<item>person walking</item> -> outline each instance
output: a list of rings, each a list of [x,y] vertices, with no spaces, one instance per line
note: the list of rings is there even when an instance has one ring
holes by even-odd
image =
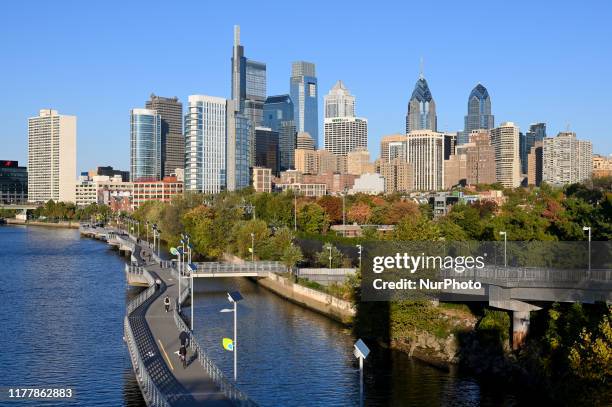
[[[170,300],[169,296],[166,296],[164,299],[165,312],[169,312],[170,304]]]
[[[158,277],[155,281],[156,286],[156,290],[159,290],[161,287],[161,281]]]
[[[186,361],[187,351],[186,346],[182,344],[179,350],[179,355],[184,369],[185,368],[186,368],[187,363]]]

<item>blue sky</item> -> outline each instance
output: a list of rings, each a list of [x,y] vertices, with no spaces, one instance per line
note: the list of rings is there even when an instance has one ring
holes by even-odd
[[[569,127],[583,139],[593,140],[595,153],[612,154],[612,82],[610,78],[612,71],[612,2],[511,1],[334,2],[329,0],[302,2],[276,1],[256,2],[184,1],[110,2],[9,2],[3,5],[0,29],[0,158],[27,162],[27,118],[48,107],[78,116],[78,171],[107,164],[124,169],[129,168],[129,109],[143,106],[150,93],[179,97],[184,103],[190,93],[226,97],[230,96],[230,64],[233,24],[239,24],[246,57],[268,63],[268,94],[288,93],[291,61],[300,60],[315,61],[319,80],[319,117],[322,122],[322,96],[340,78],[357,98],[357,114],[369,119],[369,147],[374,157],[378,156],[380,136],[403,131],[407,103],[418,75],[420,58],[424,58],[425,74],[437,105],[439,130],[462,130],[468,94],[478,81],[488,88],[497,125],[503,121],[515,121],[524,131],[531,122],[546,121],[550,136]]]

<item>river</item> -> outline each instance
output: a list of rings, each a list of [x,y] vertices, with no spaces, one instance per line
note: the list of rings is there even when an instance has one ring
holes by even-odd
[[[127,288],[123,271],[124,259],[100,241],[80,238],[76,230],[0,226],[0,285],[2,292],[0,352],[0,387],[73,387],[75,394],[73,405],[96,406],[144,406],[132,371],[122,332],[126,301],[137,291]],[[343,326],[320,315],[287,302],[247,279],[201,279],[196,281],[195,330],[212,357],[228,376],[232,375],[233,355],[221,348],[222,337],[232,337],[232,314],[218,312],[228,306],[226,291],[240,290],[245,299],[238,305],[238,380],[240,387],[262,406],[358,406],[359,378],[358,366],[352,353],[353,336]],[[375,349],[365,364],[366,406],[511,406],[517,404],[513,395],[500,393],[498,388],[487,388],[471,377],[437,369],[394,351]],[[37,402],[20,401],[19,405],[36,405]]]

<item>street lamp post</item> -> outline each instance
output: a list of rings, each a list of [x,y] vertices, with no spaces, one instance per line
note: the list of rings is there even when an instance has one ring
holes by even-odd
[[[588,268],[590,274],[591,268],[591,227],[587,226],[583,226],[583,231],[587,231],[588,233]]]
[[[251,233],[251,242],[252,240],[251,249],[251,261],[254,262],[254,233]]]
[[[342,210],[343,230],[343,237],[346,237],[346,217],[345,204],[346,192],[346,188],[344,192],[342,195]]]
[[[294,193],[294,231],[297,231],[297,194],[295,190],[293,191]]]
[[[331,244],[328,246],[329,250],[329,267],[331,270],[332,266],[332,246]]]
[[[363,363],[366,358],[369,355],[370,351],[366,344],[359,338],[354,345],[354,356],[359,359],[360,377],[360,401],[359,405],[363,407],[364,399],[363,373]]]
[[[507,267],[507,232],[505,231],[500,231],[499,234],[504,236],[504,267]]]
[[[361,273],[362,257],[362,245],[358,244],[357,245],[359,257],[359,270]]]
[[[228,301],[233,304],[233,309],[223,309],[219,312],[233,312],[234,316],[234,333],[233,342],[234,362],[234,381],[237,381],[237,320],[237,303],[244,298],[242,296],[239,291],[236,291],[228,293]]]

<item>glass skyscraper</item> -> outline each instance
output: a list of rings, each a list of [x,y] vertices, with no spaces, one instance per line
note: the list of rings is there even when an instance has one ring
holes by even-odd
[[[408,105],[406,120],[406,133],[418,130],[428,130],[437,131],[437,126],[436,105],[424,76],[421,74],[416,83]]]
[[[255,129],[255,135],[256,139],[255,143],[256,147],[255,156],[255,166],[267,168],[271,169],[272,175],[279,176],[279,133],[267,127],[259,127]]]
[[[491,113],[491,100],[487,90],[484,86],[479,83],[471,92],[468,99],[468,113],[465,117],[464,122],[464,131],[458,135],[457,144],[459,145],[467,143],[469,140],[469,136],[473,130],[483,129],[488,130],[494,128],[494,117]]]
[[[131,109],[131,128],[130,132],[131,138],[131,162],[130,175],[131,181],[158,181],[162,178],[161,117],[154,109]]]
[[[543,141],[546,137],[546,123],[536,123],[530,125],[529,130],[526,134],[520,133],[520,150],[521,170],[523,174],[528,174],[528,155],[535,143],[539,141]]]
[[[294,105],[289,95],[277,95],[268,97],[264,105],[263,118],[263,126],[269,128],[278,133],[279,137],[279,163],[280,171],[283,171],[294,168],[294,151],[296,147],[296,128],[294,118]]]
[[[227,132],[227,100],[222,98],[200,95],[191,95],[188,99],[188,108],[185,117],[185,159],[184,190],[193,192],[212,193],[217,193],[226,188],[226,177],[227,165],[226,154]]]
[[[317,95],[318,87],[315,69],[315,65],[309,62],[297,61],[292,64],[292,72],[290,80],[290,95],[294,105],[294,116],[297,132],[309,132],[315,143],[315,147],[318,146],[318,108]]]
[[[253,167],[254,159],[255,140],[254,129],[262,124],[263,116],[263,107],[266,97],[266,64],[248,59],[244,55],[244,48],[240,43],[240,30],[239,26],[234,26],[234,41],[233,52],[231,60],[232,66],[232,98],[234,101],[235,111],[241,113],[252,122],[249,124],[250,131],[247,144],[249,147],[249,165]]]

